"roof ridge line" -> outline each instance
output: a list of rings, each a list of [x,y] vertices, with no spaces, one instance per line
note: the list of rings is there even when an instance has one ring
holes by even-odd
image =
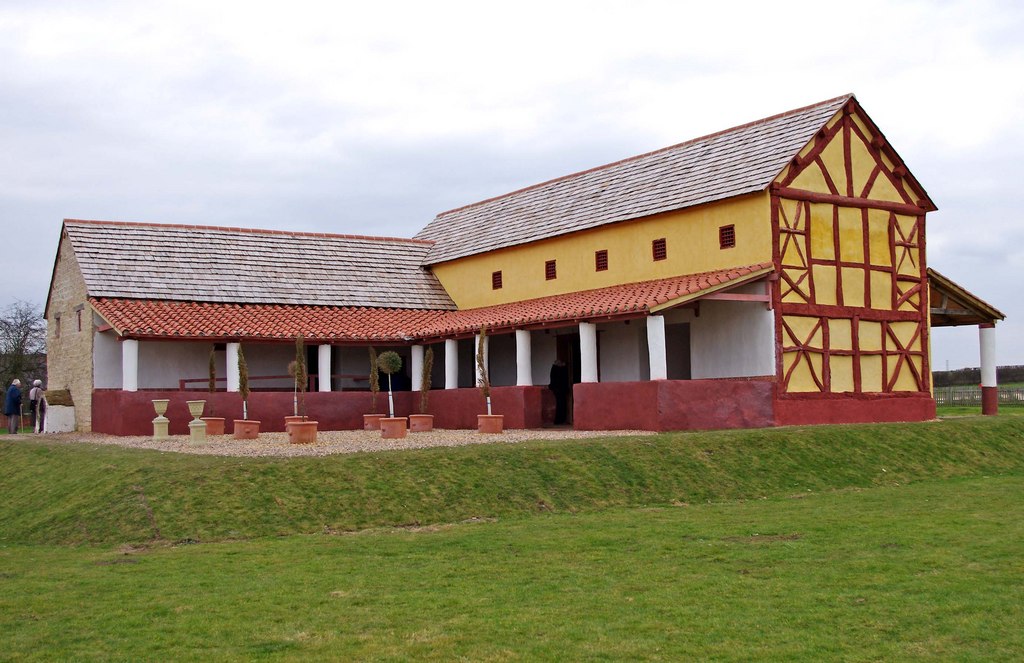
[[[158,223],[152,222],[118,221],[77,219],[64,218],[64,224],[71,223],[104,226],[166,228],[175,228],[195,230],[213,230],[249,234],[284,235],[316,237],[409,243],[431,245],[436,244],[434,240],[410,238],[346,234],[303,231],[293,231],[253,228],[204,225]]]
[[[847,101],[855,97],[854,93],[847,93],[833,98],[804,106],[694,138],[683,141],[679,143],[625,158],[605,164],[558,177],[475,202],[438,213],[435,218],[471,208],[572,178],[599,171],[709,139],[718,137],[725,134],[749,128],[840,101]]]

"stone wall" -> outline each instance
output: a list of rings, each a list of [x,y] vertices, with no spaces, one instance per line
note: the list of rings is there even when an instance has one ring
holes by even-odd
[[[94,314],[87,300],[87,289],[81,270],[68,239],[65,235],[60,242],[47,310],[48,389],[69,389],[75,404],[77,430],[91,431],[93,374],[93,335],[95,331]]]

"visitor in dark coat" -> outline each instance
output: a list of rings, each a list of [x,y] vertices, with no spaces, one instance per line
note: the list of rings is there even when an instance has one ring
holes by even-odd
[[[20,418],[22,403],[21,383],[19,379],[14,379],[6,393],[4,414],[8,417],[8,429],[10,434],[16,434],[20,426]]]

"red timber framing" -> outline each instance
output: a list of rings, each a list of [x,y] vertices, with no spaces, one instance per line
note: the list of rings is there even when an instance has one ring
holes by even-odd
[[[930,397],[927,267],[925,263],[925,214],[935,206],[853,99],[838,116],[825,126],[771,187],[771,218],[773,229],[773,262],[779,277],[771,293],[776,323],[776,368],[779,400],[851,397],[875,401],[882,395]]]

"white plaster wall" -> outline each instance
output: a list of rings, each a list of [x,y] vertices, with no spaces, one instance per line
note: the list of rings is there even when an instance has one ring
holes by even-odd
[[[292,389],[294,385],[291,376],[274,380],[264,380],[255,378],[273,375],[288,376],[288,364],[295,358],[295,347],[293,343],[275,344],[252,344],[242,343],[242,349],[248,368],[250,389]]]
[[[598,326],[599,346],[600,382],[641,381],[641,366],[647,367],[648,361],[646,350],[646,330],[643,319],[636,321],[603,324]],[[641,344],[640,333],[641,329],[644,333],[644,342]]]
[[[200,342],[139,341],[139,372],[138,385],[139,389],[166,388],[178,388],[180,379],[200,379],[202,383],[191,383],[187,386],[191,389],[206,390],[209,373],[209,354],[213,344]],[[218,377],[225,377],[225,352],[216,352],[217,372]],[[250,376],[255,374],[248,352],[246,358],[250,366]]]
[[[549,385],[551,368],[557,356],[556,333],[547,334],[543,331],[531,331],[531,359],[534,385],[545,386]]]
[[[120,389],[122,385],[122,356],[121,344],[117,339],[116,333],[112,331],[98,332],[94,336],[93,355],[93,366],[94,388],[101,389]]]
[[[707,301],[701,303],[699,317],[691,317],[690,335],[691,347],[691,371],[693,379],[773,375],[775,371],[774,315],[763,303],[745,302]],[[755,286],[754,292],[763,292],[763,286]]]

